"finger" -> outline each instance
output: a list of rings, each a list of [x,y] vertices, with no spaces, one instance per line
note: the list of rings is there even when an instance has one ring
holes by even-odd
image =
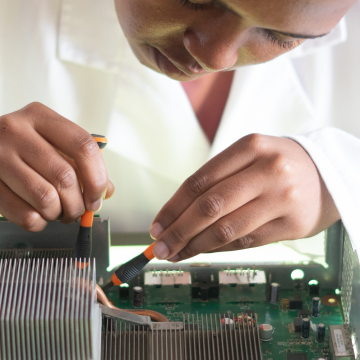
[[[115,191],[115,187],[113,183],[109,180],[108,179],[107,189],[105,197],[105,199],[110,199],[113,195]]]
[[[1,179],[11,190],[25,201],[34,209],[38,211],[45,220],[52,221],[57,220],[62,211],[60,200],[55,188],[39,174],[30,167],[18,156],[9,156],[6,158],[2,159],[1,175]]]
[[[82,193],[76,173],[72,166],[64,158],[59,152],[38,134],[35,131],[30,138],[24,139],[21,154],[21,158],[33,169],[51,184],[55,189],[59,197],[61,206],[60,210],[62,223],[68,223],[76,221],[85,211],[85,207]],[[32,203],[30,203],[46,218],[44,212]]]
[[[24,230],[34,232],[42,231],[47,225],[47,221],[33,208],[26,202],[17,195],[5,184],[0,180],[0,213],[8,220],[23,228]]]
[[[63,157],[73,168],[79,180],[80,186],[82,189],[81,181],[80,179],[81,175],[74,161],[66,156],[66,155],[60,153]],[[106,193],[104,199],[108,199],[112,197],[115,191],[115,187],[113,183],[109,180],[108,181]]]
[[[227,245],[238,239],[244,238],[244,245],[251,246],[251,242],[252,238],[246,238],[246,236],[267,223],[278,217],[280,213],[264,202],[261,198],[257,198],[244,206],[219,220],[196,237],[189,242],[177,255],[170,259],[172,261],[180,261],[192,257],[201,253],[217,249]],[[245,243],[247,239],[249,243]]]
[[[106,187],[108,182],[108,178],[105,164],[97,143],[89,133],[74,123],[61,116],[45,106],[37,104],[32,104],[22,109],[33,122],[34,129],[52,145],[70,158],[74,160],[80,172],[84,189],[83,193],[86,209],[92,211],[97,211],[101,206],[102,200],[106,192]]]
[[[211,188],[225,179],[246,168],[251,165],[258,155],[264,151],[262,143],[262,136],[256,134],[252,134],[241,139],[230,147],[213,158],[185,181],[169,201],[163,207],[153,221],[150,232],[151,236],[155,239],[187,209],[193,201]]]
[[[230,251],[243,250],[248,248],[252,248],[266,245],[272,243],[285,240],[291,240],[292,236],[291,232],[286,221],[282,217],[277,219],[273,220],[257,229],[251,233],[240,238],[230,243],[219,248],[213,250],[208,252],[219,252]]]
[[[168,258],[173,256],[186,246],[188,242],[214,223],[219,219],[233,212],[261,194],[266,183],[264,173],[259,171],[260,164],[255,164],[223,181],[215,186],[207,192],[196,199],[182,215],[159,236],[154,249],[154,255],[159,258]]]

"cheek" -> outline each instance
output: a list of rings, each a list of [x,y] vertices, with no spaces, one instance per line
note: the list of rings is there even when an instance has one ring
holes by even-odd
[[[141,1],[137,0],[115,0],[115,6],[118,19],[121,26],[125,35],[129,39],[140,37],[146,27],[149,20],[148,18],[148,14],[145,10],[146,10],[146,6],[141,6]],[[145,4],[148,2],[144,2]]]

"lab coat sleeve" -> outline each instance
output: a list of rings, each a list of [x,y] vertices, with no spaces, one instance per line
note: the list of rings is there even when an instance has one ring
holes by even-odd
[[[355,248],[359,253],[360,249],[360,139],[359,139],[337,128],[325,127],[303,135],[293,135],[287,137],[299,143],[308,153],[316,165],[335,203]]]

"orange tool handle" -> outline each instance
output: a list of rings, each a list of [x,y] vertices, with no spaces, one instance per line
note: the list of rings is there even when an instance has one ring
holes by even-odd
[[[88,264],[89,259],[91,254],[92,231],[92,227],[94,215],[94,212],[86,210],[84,214],[82,215],[80,223],[80,227],[75,248],[75,257],[78,261],[78,267],[85,268]],[[103,135],[91,134],[97,143],[101,152],[104,149],[108,142],[105,136],[101,136]]]
[[[111,280],[113,285],[119,286],[120,285],[127,282],[138,274],[148,263],[150,261],[154,258],[153,252],[153,248],[155,243],[153,243],[142,253],[134,258],[123,264],[113,273]]]

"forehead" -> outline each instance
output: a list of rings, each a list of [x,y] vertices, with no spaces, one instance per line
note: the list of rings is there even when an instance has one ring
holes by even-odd
[[[341,19],[356,0],[218,0],[222,3],[245,19],[245,21],[254,26],[268,27],[280,30],[309,33],[309,32],[315,32],[325,33],[331,30]]]

